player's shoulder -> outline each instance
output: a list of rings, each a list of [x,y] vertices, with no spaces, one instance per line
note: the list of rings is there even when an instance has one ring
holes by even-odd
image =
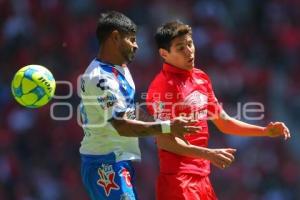
[[[93,78],[97,77],[101,77],[105,78],[112,77],[113,75],[113,67],[108,64],[103,63],[98,61],[95,59],[91,61],[91,62],[84,73],[85,78],[93,79]]]
[[[167,81],[167,78],[163,72],[164,71],[161,71],[157,74],[156,75],[152,81],[150,85],[152,87],[159,87],[165,85]]]
[[[118,89],[118,85],[116,83],[113,72],[113,67],[108,64],[103,63],[96,60],[93,60],[89,65],[86,70],[82,76],[82,78],[87,86],[87,87],[92,88],[108,88],[117,90]]]
[[[209,81],[210,79],[209,75],[207,73],[200,69],[195,67],[194,70],[194,74],[199,77],[201,78]]]
[[[176,92],[177,87],[176,86],[176,81],[175,79],[167,75],[163,70],[159,72],[152,81],[148,89],[148,93],[155,92],[165,93],[166,92]]]
[[[195,67],[194,69],[194,73],[198,75],[207,76],[208,76],[207,73],[200,69],[201,68]]]

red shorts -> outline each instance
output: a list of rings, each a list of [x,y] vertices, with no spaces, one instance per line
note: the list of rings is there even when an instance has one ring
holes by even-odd
[[[213,200],[217,200],[217,198],[211,184],[208,176],[202,177],[204,176],[199,176],[191,174],[172,175],[166,174],[160,174],[158,178],[157,185],[157,195],[156,193],[157,200]]]

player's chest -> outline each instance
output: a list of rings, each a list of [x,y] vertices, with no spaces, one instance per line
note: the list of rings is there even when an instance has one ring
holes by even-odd
[[[126,74],[122,73],[114,72],[114,77],[116,85],[117,84],[120,95],[122,96],[126,99],[133,99],[134,97],[135,91],[135,87],[134,83],[130,74]]]
[[[184,106],[182,107],[187,107],[185,106],[196,108],[204,108],[207,106],[208,102],[208,95],[209,97],[208,90],[209,92],[208,87],[207,81],[199,78],[197,78],[191,77],[193,78],[184,79],[179,81],[177,86],[180,94],[178,100],[176,101]]]

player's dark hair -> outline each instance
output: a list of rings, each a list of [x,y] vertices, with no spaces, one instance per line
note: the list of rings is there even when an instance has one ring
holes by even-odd
[[[172,21],[164,24],[157,29],[155,36],[155,38],[158,49],[162,48],[163,49],[170,51],[171,44],[173,39],[177,37],[179,37],[188,34],[192,35],[192,30],[190,26],[181,22],[182,21],[177,20],[176,21]]]
[[[99,44],[103,43],[105,41],[112,31],[116,30],[125,35],[133,33],[134,34],[135,34],[137,30],[137,26],[136,25],[133,21],[123,14],[119,12],[115,11],[107,11],[109,12],[102,13],[98,21],[97,25],[96,34]]]

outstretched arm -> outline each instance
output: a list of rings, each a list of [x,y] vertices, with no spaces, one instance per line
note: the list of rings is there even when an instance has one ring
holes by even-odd
[[[228,134],[230,134],[242,136],[263,136],[276,137],[283,136],[285,140],[286,139],[291,138],[289,130],[283,122],[270,122],[266,127],[258,126],[246,123],[233,118],[227,115],[225,111],[222,111],[219,116],[215,119],[212,120],[213,122],[221,132]]]

